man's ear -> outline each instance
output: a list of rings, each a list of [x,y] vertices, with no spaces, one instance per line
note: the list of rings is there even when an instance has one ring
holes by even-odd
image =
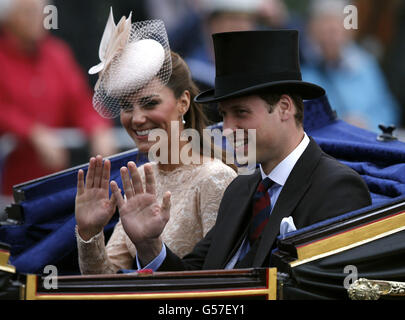
[[[280,117],[282,121],[286,121],[290,119],[292,117],[294,117],[295,111],[295,107],[294,103],[292,99],[289,95],[283,94],[280,99],[279,102],[279,107]]]

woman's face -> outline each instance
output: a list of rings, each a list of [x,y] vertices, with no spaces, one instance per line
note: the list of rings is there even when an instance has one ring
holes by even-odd
[[[171,122],[175,121],[179,123],[180,131],[182,130],[181,117],[187,110],[188,106],[184,110],[184,102],[185,93],[178,99],[175,98],[173,91],[166,86],[160,86],[155,90],[151,90],[147,87],[134,95],[132,101],[126,101],[122,107],[120,117],[122,124],[130,136],[135,142],[140,152],[147,153],[155,141],[148,141],[148,136],[151,130],[159,128],[167,131],[169,144],[171,140]]]

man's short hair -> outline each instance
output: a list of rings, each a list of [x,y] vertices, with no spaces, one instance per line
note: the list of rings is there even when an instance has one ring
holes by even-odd
[[[295,115],[294,115],[297,126],[303,126],[304,109],[304,105],[303,100],[299,94],[293,93],[281,93],[265,92],[263,93],[259,93],[258,96],[266,102],[269,106],[269,113],[273,112],[275,104],[279,102],[281,98],[282,95],[285,94],[291,97],[295,106],[296,111]]]

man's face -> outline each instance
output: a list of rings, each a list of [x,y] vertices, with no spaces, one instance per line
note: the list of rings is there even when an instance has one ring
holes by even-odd
[[[244,131],[244,142],[236,141],[237,146],[241,148],[243,142],[243,147],[245,151],[247,150],[248,134],[248,129],[256,129],[256,161],[263,164],[276,161],[283,152],[284,130],[278,104],[274,106],[274,110],[270,113],[269,111],[270,107],[263,99],[256,95],[247,96],[229,99],[219,103],[219,111],[223,118],[223,123],[224,133],[231,141],[241,135],[235,134],[239,128]]]

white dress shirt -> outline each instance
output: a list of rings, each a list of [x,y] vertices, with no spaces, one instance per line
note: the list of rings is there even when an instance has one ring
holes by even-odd
[[[270,187],[268,191],[270,198],[270,215],[285,183],[296,163],[303,153],[309,144],[310,140],[306,133],[304,131],[304,137],[298,146],[283,160],[267,175],[264,172],[260,164],[260,168],[262,179],[269,178],[275,183]],[[226,266],[225,269],[232,269],[236,264],[250,249],[249,241],[245,237],[240,247],[234,256]],[[280,234],[284,234],[296,230],[292,217],[287,217],[282,219],[280,226]]]

